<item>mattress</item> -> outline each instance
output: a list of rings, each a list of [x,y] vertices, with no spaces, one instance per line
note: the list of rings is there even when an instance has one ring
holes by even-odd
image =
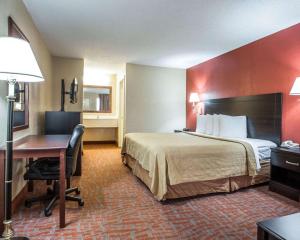
[[[224,178],[214,180],[204,181],[199,181],[195,182],[172,185],[168,184],[166,193],[160,201],[164,201],[170,199],[174,199],[208,194],[213,193],[227,193],[232,192],[251,186],[268,182],[270,177],[270,160],[261,160],[261,168],[258,174],[252,177],[248,176],[240,176]],[[131,169],[136,177],[142,181],[148,188],[150,191],[152,179],[149,175],[149,172],[142,167],[134,158],[126,154],[122,156],[123,163]]]
[[[244,142],[247,143],[251,146],[255,156],[257,168],[258,170],[261,168],[260,163],[261,160],[266,160],[270,159],[271,155],[271,148],[278,147],[276,146],[278,145],[271,141],[262,139],[246,138],[225,138],[229,140],[230,139],[234,141]],[[193,132],[193,134],[201,136],[210,136],[214,137],[216,136],[203,134],[201,133]]]
[[[249,138],[245,138],[247,139],[239,139],[245,141],[249,143],[254,147],[254,151],[256,151],[258,155],[259,160],[261,160],[270,159],[271,155],[271,148],[277,147],[277,146],[274,142],[266,140]]]
[[[194,133],[132,133],[126,135],[123,143],[122,154],[130,156],[137,161],[139,166],[146,170],[151,180],[150,190],[158,200],[162,200],[168,191],[167,186],[170,185],[186,184],[196,182],[203,182],[220,179],[229,179],[233,177],[244,176],[253,177],[257,175],[260,168],[257,167],[259,161],[256,158],[251,144],[245,141],[209,136],[205,136]],[[136,175],[137,168],[133,168],[133,173]]]

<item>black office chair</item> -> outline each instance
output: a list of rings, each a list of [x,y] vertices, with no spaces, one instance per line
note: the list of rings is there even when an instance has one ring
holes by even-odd
[[[47,194],[42,196],[32,198],[25,201],[25,207],[31,207],[32,203],[36,202],[45,201],[49,201],[44,210],[44,214],[48,217],[52,214],[52,209],[55,203],[59,198],[59,158],[44,158],[31,162],[27,167],[27,171],[24,176],[24,180],[41,180],[54,181],[53,189],[49,188],[47,190]],[[79,206],[83,206],[84,202],[80,196],[72,196],[68,194],[73,193],[80,194],[80,191],[78,187],[70,188],[70,180],[71,176],[75,173],[77,163],[77,159],[79,152],[82,136],[84,132],[84,126],[80,124],[74,128],[72,135],[70,139],[68,148],[66,154],[66,172],[67,186],[65,198],[67,200],[79,202],[78,203]]]

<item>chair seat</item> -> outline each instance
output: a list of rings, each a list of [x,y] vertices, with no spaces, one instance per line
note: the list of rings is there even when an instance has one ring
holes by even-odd
[[[42,158],[37,160],[36,160],[28,169],[24,176],[25,181],[26,180],[58,180],[59,178],[59,159],[57,158],[50,158],[44,159],[46,158]]]

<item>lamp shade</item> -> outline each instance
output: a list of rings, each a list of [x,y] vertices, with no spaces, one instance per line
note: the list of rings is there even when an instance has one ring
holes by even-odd
[[[200,100],[198,94],[199,93],[193,92],[190,94],[189,102],[196,103],[194,102],[199,102]]]
[[[297,77],[294,82],[294,83],[290,92],[290,95],[300,95],[300,77]]]
[[[29,43],[26,41],[21,39],[10,37],[0,37],[0,80],[9,80],[14,79],[18,82],[37,82],[44,81],[42,74],[36,60]]]

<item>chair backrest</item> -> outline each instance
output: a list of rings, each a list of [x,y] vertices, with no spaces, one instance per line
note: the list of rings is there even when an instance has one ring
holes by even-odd
[[[71,137],[69,142],[69,146],[67,150],[66,169],[67,170],[66,172],[69,176],[74,174],[76,170],[78,154],[81,154],[81,152],[79,152],[80,147],[82,138],[84,131],[85,128],[84,125],[80,124],[78,124],[74,129]]]

